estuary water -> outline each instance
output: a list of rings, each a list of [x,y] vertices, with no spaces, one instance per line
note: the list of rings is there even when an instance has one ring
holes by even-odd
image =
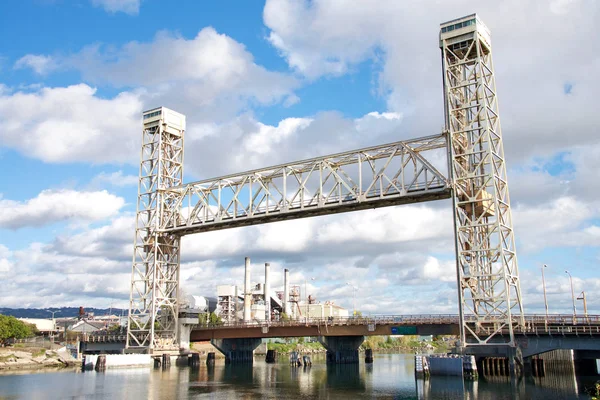
[[[314,357],[312,367],[290,367],[283,356],[278,364],[265,364],[264,358],[256,357],[253,365],[225,365],[221,362],[210,368],[203,364],[197,369],[173,366],[167,370],[146,368],[126,369],[109,369],[104,372],[63,370],[57,372],[0,374],[0,400],[17,399],[150,399],[155,400],[180,399],[425,399],[590,399],[584,387],[591,387],[598,377],[578,378],[561,375],[525,380],[513,386],[501,377],[492,383],[481,378],[475,382],[464,381],[460,378],[436,377],[423,381],[414,379],[414,356],[406,354],[375,354],[374,364],[327,366],[323,357]]]

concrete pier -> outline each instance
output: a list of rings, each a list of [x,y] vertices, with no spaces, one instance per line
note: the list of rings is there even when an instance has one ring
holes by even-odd
[[[252,363],[253,361],[254,350],[261,344],[261,338],[244,338],[242,339],[214,339],[210,342],[225,356],[225,363]]]
[[[268,350],[266,356],[266,363],[276,363],[277,361],[277,357],[278,355],[276,350]]]
[[[364,336],[319,336],[319,341],[326,349],[326,360],[328,364],[354,364],[359,362],[359,354],[358,350],[360,346],[364,341]]]
[[[373,354],[372,349],[366,349],[365,352],[365,363],[369,364],[372,363],[373,363]]]

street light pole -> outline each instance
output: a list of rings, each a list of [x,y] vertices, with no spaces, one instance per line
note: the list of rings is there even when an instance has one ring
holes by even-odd
[[[545,320],[547,325],[548,315],[548,305],[546,293],[546,289],[544,273],[544,269],[548,267],[547,266],[546,264],[543,264],[542,269],[541,267],[542,277],[543,291],[545,307],[545,315],[546,319]]]
[[[576,322],[576,305],[575,300],[573,283],[571,273],[570,275],[569,271],[565,270],[565,273],[569,275],[570,281],[571,290],[572,296],[573,309],[573,313],[574,323]]]
[[[55,313],[60,313],[60,310],[54,311],[48,310],[44,310],[47,312],[52,313],[52,322],[53,322],[51,334],[51,340],[53,344],[54,342],[54,333],[56,329],[55,319],[54,317]]]
[[[578,300],[583,300],[584,314],[587,320],[587,303],[586,298],[585,291],[582,291],[579,298],[578,296],[577,299]]]

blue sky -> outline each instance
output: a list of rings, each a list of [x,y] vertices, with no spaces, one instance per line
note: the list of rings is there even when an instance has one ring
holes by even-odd
[[[554,312],[570,312],[570,287],[564,269],[571,271],[577,291],[588,293],[590,312],[600,306],[590,293],[599,288],[600,205],[597,172],[600,165],[599,117],[593,100],[600,87],[596,72],[600,69],[599,44],[588,40],[600,15],[598,3],[590,0],[510,0],[500,5],[461,0],[415,5],[408,1],[339,2],[270,0],[266,2],[163,2],[155,0],[32,0],[6,3],[0,20],[0,166],[4,172],[0,187],[0,278],[9,283],[0,300],[0,306],[96,306],[127,303],[142,110],[164,104],[187,115],[185,181],[190,181],[375,144],[438,133],[443,125],[440,60],[437,38],[439,23],[476,11],[491,29],[525,307],[527,312],[543,311],[539,266],[549,264],[546,278]],[[282,268],[290,268],[295,282],[313,277],[308,290],[319,298],[351,307],[350,281],[359,287],[357,303],[368,313],[456,312],[456,297],[449,201],[251,227],[184,238],[183,288],[188,292],[213,295],[217,282],[241,283],[243,256],[250,254],[258,265],[271,261],[276,284],[282,285]],[[354,227],[376,233],[366,237]],[[394,232],[385,238],[376,232]],[[256,281],[263,275],[257,266]]]

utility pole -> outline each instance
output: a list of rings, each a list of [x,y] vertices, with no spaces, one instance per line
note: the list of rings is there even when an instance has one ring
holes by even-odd
[[[573,283],[571,273],[570,275],[569,271],[565,270],[565,273],[569,275],[571,289],[573,308],[573,323],[576,324],[576,307],[575,300]]]

